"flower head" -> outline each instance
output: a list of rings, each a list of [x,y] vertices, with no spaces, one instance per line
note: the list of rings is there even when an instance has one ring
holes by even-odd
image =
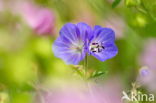
[[[100,26],[95,26],[93,30],[91,27],[84,23],[72,24],[73,23],[68,23],[64,25],[60,31],[60,35],[56,41],[54,42],[53,49],[55,56],[56,56],[62,59],[68,64],[77,64],[82,60],[84,59],[87,54],[95,56],[98,59],[102,61],[104,61],[113,57],[117,54],[118,51],[116,46],[115,45],[114,41],[115,39],[115,35],[112,29],[108,28],[103,28]]]
[[[102,61],[104,61],[113,57],[117,54],[118,50],[114,42],[115,40],[115,34],[113,30],[109,28],[104,28],[100,26],[95,26],[93,32],[93,33],[89,41],[89,54],[93,55],[94,56],[98,59]]]

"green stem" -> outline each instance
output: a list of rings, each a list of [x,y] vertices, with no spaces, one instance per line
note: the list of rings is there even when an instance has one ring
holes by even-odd
[[[88,79],[87,75],[88,65],[88,55],[86,55],[84,62],[84,70],[85,74],[84,72],[85,78],[86,79]]]
[[[92,88],[89,83],[87,74],[88,68],[88,56],[87,53],[84,61],[84,71],[85,71],[84,75],[86,82],[86,87],[88,88],[88,92],[89,92],[92,98],[91,97],[92,101],[96,101],[94,99],[94,95],[92,91]]]

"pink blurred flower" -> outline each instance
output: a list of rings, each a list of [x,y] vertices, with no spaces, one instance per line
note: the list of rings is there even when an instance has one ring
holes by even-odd
[[[140,71],[139,79],[139,83],[140,81],[142,85],[146,86],[148,90],[152,92],[152,91],[156,91],[156,39],[152,38],[150,40],[149,38],[146,42],[145,40],[145,43],[143,51],[139,57],[139,61],[140,65],[142,65],[146,67],[142,67]]]
[[[116,78],[112,78],[108,80],[103,84],[105,85],[97,86],[98,85],[91,87],[93,88],[92,91],[93,91],[92,94],[94,94],[90,97],[94,99],[90,99],[95,102],[92,103],[122,103],[122,99],[121,101],[122,95],[122,91],[123,89],[122,84],[120,80],[121,79]]]
[[[45,103],[90,103],[90,100],[87,100],[86,96],[88,95],[83,94],[78,91],[73,90],[69,89],[66,90],[60,91],[59,91],[51,93],[47,93],[45,96],[44,101],[45,99]]]
[[[2,12],[4,8],[4,1],[2,0],[0,0],[0,12]]]
[[[54,16],[52,12],[48,9],[46,8],[42,8],[35,5],[31,3],[19,3],[18,6],[19,4],[18,9],[20,10],[18,10],[21,15],[24,19],[26,23],[40,35],[45,34],[52,34],[54,29]]]
[[[156,71],[156,39],[150,39],[146,41],[145,44],[144,49],[139,59],[139,61],[141,65],[145,65],[149,67],[151,69],[155,69]]]
[[[118,16],[113,14],[114,15],[109,16],[104,22],[105,27],[112,28],[115,32],[117,40],[118,39],[120,39],[124,37],[125,28],[125,24],[122,18]]]
[[[52,92],[49,92],[44,95],[44,102],[47,103],[121,103],[121,94],[122,94],[120,81],[114,79],[107,82],[103,85],[99,85],[90,83],[89,82],[88,87],[84,88],[76,88],[75,86],[74,90],[72,87],[63,89],[56,90]]]

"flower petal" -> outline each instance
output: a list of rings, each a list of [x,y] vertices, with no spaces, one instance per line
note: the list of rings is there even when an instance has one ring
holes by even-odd
[[[75,43],[73,42],[77,40],[76,31],[76,25],[71,23],[69,23],[65,24],[61,29],[60,32],[60,36],[67,41],[71,43]]]
[[[56,56],[62,59],[68,64],[77,64],[82,60],[83,60],[85,56],[87,51],[86,47],[87,45],[86,43],[88,39],[88,35],[91,34],[91,27],[84,23],[78,23],[77,25],[70,23],[68,23],[64,25],[60,31],[60,37],[54,42],[53,49],[55,56]]]
[[[96,53],[92,53],[90,54],[96,57],[96,58],[102,61],[104,61],[108,59],[110,59],[115,56],[117,55],[118,51],[118,50],[115,44],[113,43],[106,43],[103,45],[105,48],[102,52]]]
[[[82,22],[81,22],[77,24],[78,31],[80,35],[80,38],[82,38],[83,42],[87,42],[85,41],[88,40],[92,35],[92,28],[88,25]]]
[[[81,22],[76,25],[71,23],[69,23],[65,24],[60,31],[60,35],[63,39],[67,39],[65,40],[71,43],[75,44],[81,41],[85,43],[87,40],[89,35],[90,36],[91,35],[91,31],[92,31],[91,27],[84,23]]]
[[[93,43],[97,43],[102,47],[102,51],[98,52],[97,50],[97,52],[89,51],[89,55],[90,54],[94,56],[98,59],[102,61],[104,61],[113,57],[118,53],[118,50],[114,42],[115,40],[115,34],[113,30],[109,28],[103,28],[100,26],[95,26],[94,28],[93,37],[91,38],[90,45]]]
[[[65,40],[59,37],[54,43],[52,48],[55,56],[62,59],[68,64],[72,64],[76,65],[82,60],[83,60],[86,54],[84,49],[82,49],[82,52],[77,52],[74,50],[70,49],[70,45],[67,45],[69,44],[63,41]]]
[[[94,30],[93,36],[91,41],[102,42],[114,42],[115,38],[115,34],[113,30],[109,28],[103,28],[100,26],[96,26],[95,25]]]

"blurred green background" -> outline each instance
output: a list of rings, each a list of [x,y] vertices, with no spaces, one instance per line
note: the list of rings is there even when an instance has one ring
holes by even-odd
[[[89,57],[89,71],[100,71],[105,73],[97,78],[100,80],[104,80],[112,76],[117,75],[120,77],[126,89],[127,88],[131,88],[131,83],[136,81],[136,79],[139,73],[139,69],[143,66],[139,61],[139,58],[144,49],[144,45],[148,39],[156,39],[156,0],[24,0],[0,0],[0,103],[34,103],[35,90],[34,88],[38,85],[43,85],[46,87],[64,85],[66,81],[73,80],[82,79],[76,75],[75,67],[70,65],[66,65],[63,61],[53,55],[52,49],[52,45],[54,41],[59,35],[59,31],[64,24],[68,22],[76,23],[80,22],[84,22],[92,26],[96,25],[100,25],[104,27],[110,27],[114,29],[116,33],[116,43],[118,47],[119,51],[118,55],[112,59],[108,60],[104,62],[99,61],[93,57]],[[44,34],[44,33],[39,34],[29,25],[28,21],[23,18],[20,13],[17,13],[19,8],[15,9],[18,5],[19,1],[20,3],[24,2],[31,3],[41,8],[46,8],[53,13],[54,19],[52,22],[54,26],[50,28],[53,29],[53,32]]]

